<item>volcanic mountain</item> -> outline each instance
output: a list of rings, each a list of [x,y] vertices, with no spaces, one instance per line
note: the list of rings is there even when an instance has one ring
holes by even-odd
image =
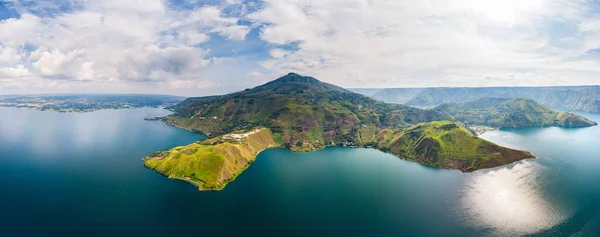
[[[197,184],[201,190],[219,190],[233,180],[255,160],[257,154],[263,150],[275,147],[286,147],[294,151],[310,151],[332,146],[372,147],[395,155],[401,158],[440,168],[468,171],[499,166],[535,156],[530,153],[499,146],[475,136],[447,112],[439,110],[424,110],[403,105],[385,103],[306,76],[292,73],[258,87],[226,95],[190,98],[171,108],[175,113],[161,119],[169,124],[208,135],[210,139],[162,152],[157,152],[145,158],[144,165],[171,178],[181,179]]]

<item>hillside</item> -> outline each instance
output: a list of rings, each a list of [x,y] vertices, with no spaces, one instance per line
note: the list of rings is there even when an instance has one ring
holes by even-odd
[[[330,146],[370,147],[389,152],[401,158],[440,168],[459,169],[466,172],[508,164],[518,160],[534,157],[531,153],[505,148],[478,138],[458,123],[446,112],[438,110],[424,110],[397,104],[384,103],[330,84],[321,82],[314,78],[301,76],[292,73],[263,85],[228,95],[194,98],[190,98],[171,108],[175,113],[161,119],[169,124],[209,135],[211,139],[163,152],[159,152],[145,158],[145,165],[169,177],[185,180],[198,184],[201,190],[217,190],[222,188],[251,164],[260,150],[281,145],[292,150],[306,152]],[[261,132],[245,137],[242,132],[258,127],[264,128]]]
[[[449,113],[458,120],[468,125],[482,125],[499,128],[518,127],[545,126],[580,127],[597,125],[596,123],[576,114],[561,112],[556,112],[530,99],[520,98],[492,98],[487,97],[465,103],[445,104],[436,107],[437,110],[445,111]]]
[[[376,94],[382,90],[384,89],[378,88],[345,88],[348,90],[352,92],[368,96],[370,97]]]
[[[410,101],[419,94],[426,89],[420,88],[397,88],[393,89],[383,89],[371,96],[372,98],[383,101],[388,102],[396,103],[405,104]]]
[[[423,89],[419,88],[414,89],[410,88],[394,88],[384,89],[372,96],[372,98],[391,103],[399,103],[412,106],[427,107],[432,107],[447,103],[462,103],[486,97],[513,98],[529,98],[534,100],[545,106],[555,109],[567,111],[576,111],[596,113],[600,111],[600,86],[576,86],[570,87],[481,87],[463,88],[459,87],[453,88],[427,88]]]
[[[451,116],[444,112],[429,110],[422,110],[402,105],[384,103],[330,84],[321,82],[314,78],[301,76],[296,74],[290,74],[258,87],[227,95],[196,98],[189,98],[173,108],[176,113],[163,119],[167,123],[190,130],[203,133],[212,137],[222,135],[236,130],[259,126],[270,128],[279,139],[281,143],[295,151],[308,151],[322,148],[327,145],[338,144],[354,139],[359,129],[364,126],[381,127],[407,127],[416,123],[440,120],[450,120]]]
[[[198,185],[200,190],[219,190],[224,188],[226,184],[232,181],[250,165],[254,162],[257,154],[261,151],[265,149],[278,146],[273,139],[271,131],[267,129],[249,132],[247,136],[242,138],[238,138],[230,137],[226,139],[222,138],[216,138],[192,144],[186,146],[176,147],[168,151],[156,153],[144,158],[144,165],[149,168],[161,173],[170,178],[179,179],[187,181]]]
[[[447,169],[458,169],[465,172],[488,168],[496,167],[524,159],[536,157],[533,154],[526,152],[511,149],[499,146],[480,138],[474,136],[466,129],[458,123],[447,121],[441,121],[437,122],[425,123],[416,125],[406,130],[395,130],[384,129],[378,132],[377,137],[377,147],[382,150],[415,162],[435,167]]]

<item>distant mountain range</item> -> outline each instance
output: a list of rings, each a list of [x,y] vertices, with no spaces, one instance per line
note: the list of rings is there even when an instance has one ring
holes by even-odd
[[[495,98],[485,97],[470,102],[443,104],[434,109],[447,112],[455,118],[468,126],[475,125],[481,125],[499,128],[510,128],[523,127],[546,126],[579,127],[584,127],[596,125],[596,123],[579,115],[565,112],[556,112],[540,104],[533,100],[524,98]]]
[[[485,97],[512,98],[527,98],[532,99],[547,107],[564,111],[575,111],[596,113],[600,112],[600,86],[563,86],[559,87],[473,87],[469,88],[465,87],[447,88],[406,88],[368,89],[352,89],[358,92],[368,91],[368,95],[373,98],[384,102],[405,104],[410,106],[425,107],[433,107],[447,103],[461,103],[471,101]]]

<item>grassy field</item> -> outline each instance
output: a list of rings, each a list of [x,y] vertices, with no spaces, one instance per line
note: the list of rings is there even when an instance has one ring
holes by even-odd
[[[419,124],[405,130],[383,130],[378,133],[378,147],[381,149],[403,158],[439,168],[454,169],[459,169],[466,172],[508,164],[519,160],[536,157],[529,152],[516,150],[499,146],[483,139],[476,137],[458,123],[450,121],[437,121],[435,122]]]
[[[144,158],[144,165],[170,178],[185,180],[197,184],[200,190],[219,190],[224,188],[226,184],[232,181],[250,165],[254,162],[257,154],[264,149],[279,146],[274,140],[270,129],[262,129],[262,130],[243,139],[237,140],[224,140],[217,138],[184,146],[176,147],[168,151],[163,152],[159,152]]]

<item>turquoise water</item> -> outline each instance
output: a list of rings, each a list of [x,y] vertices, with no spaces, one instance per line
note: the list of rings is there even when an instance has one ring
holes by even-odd
[[[600,171],[600,127],[577,129],[543,128],[505,130],[486,133],[482,137],[504,145],[530,150],[540,157],[504,167],[466,174],[450,170],[440,170],[405,161],[373,149],[354,149],[334,147],[306,154],[294,153],[284,149],[267,150],[259,155],[255,163],[221,192],[198,192],[193,185],[180,181],[168,179],[142,166],[142,157],[155,151],[193,142],[203,136],[167,126],[157,121],[143,121],[144,117],[163,116],[169,112],[157,109],[108,110],[79,114],[64,114],[0,107],[0,236],[361,236],[512,236],[529,234],[543,236],[593,236],[600,231]],[[600,115],[586,114],[590,118],[600,122]]]

